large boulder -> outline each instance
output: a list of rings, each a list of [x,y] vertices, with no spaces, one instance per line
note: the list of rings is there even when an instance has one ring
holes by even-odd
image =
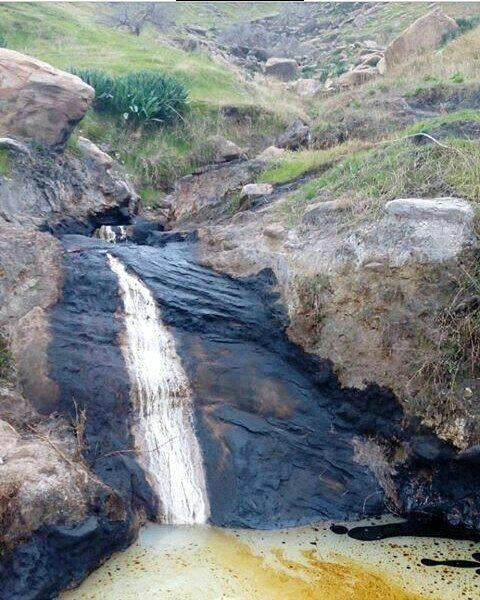
[[[435,47],[440,44],[444,35],[459,28],[457,23],[438,8],[421,17],[413,23],[388,45],[385,54],[385,65],[386,71],[396,65],[403,63],[429,49]]]
[[[292,59],[271,57],[265,64],[265,75],[274,77],[283,81],[290,81],[298,79],[299,73],[297,62]]]
[[[0,48],[0,135],[25,140],[32,140],[51,147],[62,147],[65,143],[74,127],[84,116],[94,97],[94,90],[79,78],[55,68],[36,59],[8,49]]]
[[[118,166],[112,164],[111,159],[92,143],[85,139],[78,141],[78,153],[65,152],[52,161],[50,151],[35,149],[29,150],[4,138],[0,143],[8,152],[9,164],[8,178],[0,176],[0,225],[6,223],[39,228],[45,230],[58,230],[66,227],[70,233],[90,233],[98,226],[128,219],[128,214],[135,210],[138,197],[122,174]]]
[[[174,192],[169,199],[172,204],[172,218],[178,223],[205,221],[217,218],[218,216],[231,213],[231,200],[233,195],[240,191],[242,187],[253,180],[266,167],[266,162],[258,159],[233,162],[207,168],[202,172],[186,176],[177,181]]]

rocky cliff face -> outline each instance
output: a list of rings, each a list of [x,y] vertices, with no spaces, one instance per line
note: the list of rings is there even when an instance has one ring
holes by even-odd
[[[60,416],[57,409],[58,385],[50,376],[47,356],[52,334],[47,313],[58,300],[62,286],[61,246],[52,233],[68,228],[89,233],[101,223],[122,222],[128,218],[136,203],[136,195],[111,163],[107,163],[88,145],[73,153],[62,148],[76,122],[82,118],[93,96],[93,91],[79,80],[28,57],[1,49],[0,57],[0,130],[6,137],[0,139],[0,148],[8,168],[0,178],[0,332],[7,339],[15,370],[10,381],[0,381],[1,462],[0,467],[0,542],[3,548],[0,568],[0,598],[54,598],[59,590],[81,579],[109,553],[130,543],[139,524],[138,512],[130,500],[96,476],[83,457],[83,413]]]
[[[335,371],[344,385],[362,387],[372,381],[391,389],[430,424],[434,423],[439,434],[454,442],[463,449],[478,442],[478,414],[474,404],[461,394],[453,411],[431,397],[428,401],[412,375],[428,358],[429,345],[435,342],[435,317],[449,306],[466,262],[474,259],[478,243],[474,231],[474,213],[468,203],[455,199],[397,200],[385,205],[379,217],[353,222],[349,211],[331,201],[321,202],[306,213],[303,222],[292,228],[286,222],[281,199],[252,213],[239,213],[230,224],[204,228],[201,233],[204,260],[213,267],[235,275],[245,275],[267,266],[274,271],[291,320],[289,330],[291,338],[308,350],[332,361]]]

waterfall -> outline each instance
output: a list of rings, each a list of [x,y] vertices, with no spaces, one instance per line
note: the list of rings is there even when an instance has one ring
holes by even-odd
[[[193,426],[192,399],[188,380],[176,351],[173,337],[161,320],[156,303],[150,291],[138,277],[128,272],[118,258],[108,255],[110,267],[117,276],[125,314],[126,337],[122,349],[131,380],[131,399],[136,412],[134,431],[136,449],[139,454],[139,459],[160,501],[159,520],[172,524],[204,523],[209,515],[209,509],[201,451]]]
[[[94,236],[104,241],[112,243],[116,243],[119,241],[124,241],[126,238],[126,228],[123,226],[113,226],[103,225],[94,232]]]

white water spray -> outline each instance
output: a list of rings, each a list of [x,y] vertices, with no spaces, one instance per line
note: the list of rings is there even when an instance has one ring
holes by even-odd
[[[194,430],[192,418],[192,399],[189,383],[176,351],[173,337],[161,320],[159,312],[151,292],[138,277],[129,273],[116,256],[108,255],[110,267],[118,278],[125,313],[126,339],[122,349],[131,380],[131,398],[136,411],[134,434],[139,458],[161,503],[158,520],[171,524],[205,523],[209,515],[209,508],[201,450]]]

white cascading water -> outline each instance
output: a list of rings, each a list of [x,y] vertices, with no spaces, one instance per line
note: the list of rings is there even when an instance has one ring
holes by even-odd
[[[126,228],[123,226],[118,226],[114,227],[106,225],[103,225],[94,232],[94,236],[104,241],[112,243],[117,243],[117,241],[122,241],[126,239]]]
[[[151,292],[138,277],[128,272],[119,259],[108,254],[110,268],[117,275],[125,313],[126,339],[122,349],[131,380],[131,398],[137,414],[134,430],[135,442],[140,461],[160,501],[158,520],[170,524],[204,523],[210,515],[201,450],[193,427],[192,398],[189,383],[176,351],[174,339],[161,320],[157,306]]]

